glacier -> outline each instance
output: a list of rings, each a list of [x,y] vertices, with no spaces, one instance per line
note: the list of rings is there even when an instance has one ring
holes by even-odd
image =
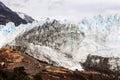
[[[22,24],[16,27],[14,23],[12,22],[10,22],[5,25],[0,25],[0,48],[1,48],[5,45],[11,42],[18,36],[22,34],[26,31],[28,31],[34,27],[40,25],[41,25],[46,22],[41,20],[39,23],[36,21],[32,22],[34,23]]]
[[[80,64],[80,62],[82,62],[86,59],[88,54],[92,54],[101,56],[110,57],[120,57],[120,49],[119,51],[120,45],[120,15],[119,15],[115,14],[117,15],[113,15],[106,17],[104,17],[100,15],[94,16],[91,18],[86,18],[86,17],[79,22],[78,24],[72,24],[67,22],[69,21],[61,22],[63,21],[47,20],[49,19],[45,20],[38,21],[25,25],[21,24],[21,25],[17,27],[11,22],[5,25],[0,25],[0,48],[1,48],[7,45],[12,46],[10,47],[17,46],[22,46],[26,47],[25,53],[39,60],[45,61],[49,63],[54,65],[63,67],[68,68],[73,70],[77,69],[79,70],[83,70]],[[49,36],[50,34],[50,38]]]

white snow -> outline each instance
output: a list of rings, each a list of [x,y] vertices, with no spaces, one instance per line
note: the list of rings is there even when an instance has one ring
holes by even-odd
[[[75,62],[71,59],[65,57],[65,54],[59,53],[55,51],[56,50],[49,48],[51,47],[37,45],[31,44],[29,45],[29,49],[27,50],[32,50],[30,52],[28,51],[28,54],[32,56],[37,59],[44,61],[45,61],[51,64],[54,63],[54,65],[59,66],[64,66],[62,67],[68,68],[72,70],[78,69],[79,70],[83,70],[80,64],[77,63],[79,62]]]
[[[18,12],[16,13],[23,19],[25,19],[25,14]]]

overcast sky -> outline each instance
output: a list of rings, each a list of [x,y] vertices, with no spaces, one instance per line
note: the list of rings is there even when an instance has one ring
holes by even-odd
[[[13,10],[16,11],[23,12],[29,15],[38,20],[42,18],[47,18],[47,17],[51,18],[62,19],[60,20],[69,19],[71,21],[79,21],[81,18],[86,17],[90,17],[94,15],[99,15],[99,14],[107,16],[105,15],[117,14],[115,13],[119,14],[120,12],[120,0],[0,0],[1,1],[4,3]]]

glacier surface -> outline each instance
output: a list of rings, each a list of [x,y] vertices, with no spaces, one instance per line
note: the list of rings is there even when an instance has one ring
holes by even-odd
[[[120,16],[118,15],[112,15],[108,17],[104,17],[100,15],[89,18],[85,18],[81,20],[78,24],[71,24],[66,21],[67,22],[62,22],[58,21],[57,23],[53,23],[53,21],[51,20],[46,20],[37,22],[33,22],[32,24],[23,25],[22,23],[20,26],[16,27],[15,26],[12,22],[8,23],[6,26],[2,25],[0,25],[0,48],[6,45],[14,46],[16,46],[14,45],[27,47],[26,53],[27,53],[35,58],[39,59],[40,60],[45,61],[49,63],[54,65],[61,66],[74,70],[77,69],[82,70],[80,63],[81,62],[85,60],[88,54],[93,54],[101,56],[110,57],[120,57]],[[48,33],[52,31],[53,34],[50,33]],[[49,38],[48,35],[50,34],[51,34]],[[48,28],[49,26],[50,28],[50,29]]]

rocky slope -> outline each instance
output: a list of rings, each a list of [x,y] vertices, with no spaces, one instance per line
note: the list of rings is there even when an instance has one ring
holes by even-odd
[[[24,16],[27,16],[23,19],[15,12],[10,9],[6,6],[0,1],[0,24],[3,24],[4,25],[9,22],[14,22],[16,26],[20,25],[22,22],[22,24],[26,24],[33,21],[35,20],[30,17],[26,15]]]
[[[7,57],[3,58],[3,60],[0,60],[0,62],[4,62],[5,63],[0,65],[0,69],[1,69],[7,72],[11,71],[17,67],[24,67],[25,71],[25,74],[26,72],[28,76],[29,74],[30,79],[27,80],[34,80],[32,79],[35,75],[43,77],[42,78],[42,80],[112,80],[110,76],[106,74],[98,73],[100,72],[84,71],[73,71],[60,67],[58,67],[51,65],[48,64],[37,60],[32,57],[31,57],[24,53],[22,53],[18,51],[7,48],[3,48],[1,49],[0,50],[0,54],[9,54],[9,55],[5,56]],[[14,58],[10,58],[9,57],[10,54],[11,56],[14,56]],[[1,55],[0,56],[0,58],[4,57],[4,55]],[[10,61],[11,62],[7,61],[6,60],[8,59],[8,57]],[[1,75],[3,73],[0,73],[0,77]],[[1,80],[1,76],[0,78]],[[35,80],[37,80],[36,78]]]
[[[17,52],[10,50],[12,49],[6,49],[8,48],[4,49],[0,49],[0,63],[3,64],[1,63],[14,62],[12,63],[17,62],[21,62],[23,58],[23,56],[21,56],[20,52],[15,51]]]

